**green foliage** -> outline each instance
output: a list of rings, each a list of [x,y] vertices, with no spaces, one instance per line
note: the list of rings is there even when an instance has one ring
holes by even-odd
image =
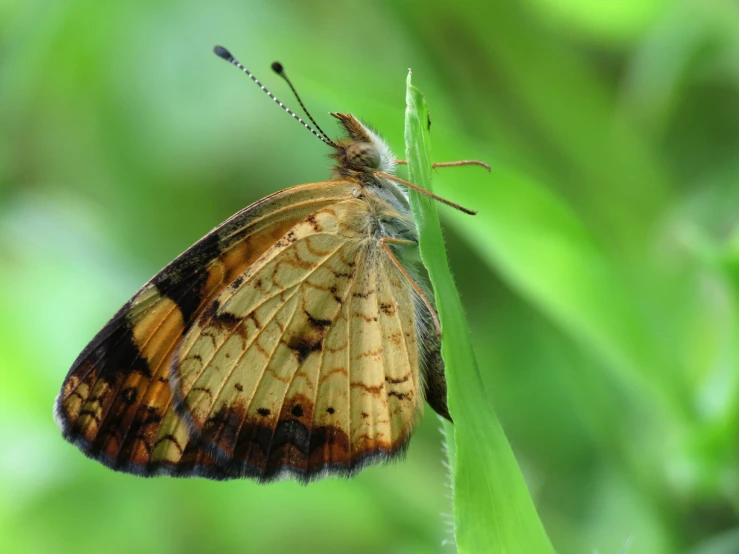
[[[410,189],[411,208],[419,231],[421,256],[432,282],[443,335],[442,353],[445,363],[448,385],[448,402],[454,425],[446,424],[447,437],[455,442],[450,452],[453,479],[455,536],[459,553],[498,552],[553,552],[534,507],[512,451],[494,411],[491,398],[486,394],[470,339],[463,308],[450,272],[435,201]],[[413,183],[431,191],[431,153],[426,102],[421,92],[411,84],[410,71],[407,80],[405,138],[409,177]]]

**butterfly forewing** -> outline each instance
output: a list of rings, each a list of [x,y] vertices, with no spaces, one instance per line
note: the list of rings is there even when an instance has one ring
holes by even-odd
[[[350,197],[356,185],[350,182],[333,181],[294,187],[268,197],[237,214],[205,237],[146,284],[113,318],[93,340],[73,364],[57,400],[55,411],[65,437],[76,444],[87,454],[114,468],[141,474],[157,472],[192,472],[214,477],[227,476],[228,467],[219,465],[193,442],[189,426],[174,413],[169,378],[172,355],[184,335],[206,306],[235,279],[242,274],[293,227],[316,211]]]

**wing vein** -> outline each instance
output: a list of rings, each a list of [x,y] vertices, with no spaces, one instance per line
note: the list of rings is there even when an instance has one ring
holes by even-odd
[[[221,384],[217,393],[213,396],[213,400],[210,408],[203,422],[207,421],[210,417],[225,386],[240,363],[245,353],[258,338],[261,333],[261,330],[256,333],[251,341],[234,362],[226,377],[221,380]],[[257,393],[260,384],[267,367],[280,343],[279,339],[273,348],[262,369],[259,380],[256,384],[253,393],[245,410],[245,417],[252,402]],[[295,290],[282,305],[277,308],[274,313],[263,326],[262,329],[266,328],[299,291],[300,283],[294,285]],[[242,420],[235,435],[236,438],[241,429],[243,422]],[[221,431],[214,439],[214,443],[217,444],[217,440],[220,439]],[[291,320],[295,313],[295,309],[291,316]],[[208,367],[205,365],[203,371]]]
[[[262,385],[264,376],[267,372],[267,368],[280,344],[283,335],[281,334],[279,339],[276,342],[275,347],[266,362],[260,374],[259,379],[254,389],[254,393],[250,399],[248,404],[245,408],[244,417],[241,421],[234,436],[235,436],[235,447],[238,442],[239,435],[248,416],[249,411],[254,401],[258,394],[259,388]],[[272,438],[269,443],[268,450],[265,454],[265,465],[264,472],[266,472],[269,462],[269,454],[271,450],[274,434],[279,417],[279,414],[276,420],[275,427],[272,431]],[[293,311],[285,328],[287,330],[293,322],[298,306],[298,302],[296,302]],[[293,295],[300,291],[300,286],[297,291]]]
[[[227,241],[239,234],[247,230],[247,227],[254,227],[266,220],[272,219],[278,222],[282,217],[275,217],[284,212],[287,213],[296,211],[296,209],[314,204],[333,204],[339,201],[349,198],[349,194],[344,196],[326,197],[300,202],[292,203],[283,208],[276,209],[261,217],[248,222],[247,226],[235,229],[232,233],[222,236],[221,240]],[[234,215],[222,224],[221,229],[234,220],[245,211],[256,207],[261,201],[248,207]],[[271,197],[267,197],[262,200],[266,200]],[[255,234],[250,231],[250,235]],[[238,243],[238,240],[233,243]],[[274,194],[280,194],[280,192]]]
[[[349,335],[348,331],[351,320],[351,316],[350,303],[352,302],[347,303],[347,299],[349,299],[356,280],[356,270],[350,279],[350,281],[347,285],[347,289],[342,299],[342,303],[336,318],[336,322],[340,321],[341,312],[346,308],[347,314],[347,335],[346,350],[349,351]],[[321,377],[324,359],[322,351],[321,367],[320,365],[319,370],[316,380],[315,394],[313,399],[314,411],[311,426],[308,437],[309,449],[313,431],[317,421],[317,410],[315,410],[318,396],[318,390],[321,385]],[[347,379],[350,379],[350,371],[349,360],[347,357],[346,371],[347,369]],[[310,467],[310,452],[309,452],[307,468],[307,473],[311,474]],[[358,252],[355,260],[358,260],[362,252]],[[360,267],[361,264],[355,261],[355,267]],[[350,410],[348,410],[349,418],[351,418]],[[347,430],[350,432],[350,424]]]
[[[397,318],[399,327],[401,331],[401,336],[403,343],[403,347],[406,353],[406,357],[409,361],[410,378],[413,385],[414,394],[421,394],[420,383],[417,382],[413,372],[413,368],[410,362],[410,353],[407,342],[405,332],[405,326],[403,325],[403,321],[400,315],[400,306],[392,286],[390,288],[390,292],[396,307],[394,316]],[[394,263],[392,268],[398,278],[399,271],[395,268]],[[415,292],[411,289],[409,293],[412,299]],[[413,306],[414,311],[412,312],[415,319],[415,303]],[[420,400],[416,399],[417,406]],[[403,282],[402,278],[400,282]],[[415,328],[413,330],[415,333]]]
[[[347,432],[349,448],[349,468],[353,468],[353,443],[352,430],[351,389],[352,375],[351,360],[353,359],[352,352],[352,334],[351,332],[353,324],[352,301],[353,295],[349,300],[347,334],[347,358],[346,362],[347,376]],[[358,263],[355,267],[358,267],[352,287],[362,277],[359,273],[361,268],[363,267],[363,263]],[[362,262],[366,256],[366,252],[362,252],[363,256]]]
[[[193,383],[197,382],[209,366],[215,356],[223,345],[227,342],[231,335],[235,332],[237,327],[235,327],[227,332],[221,345],[214,349],[207,363],[203,363],[200,370],[192,381]],[[267,297],[257,305],[253,307],[247,316],[255,312],[268,302],[287,291],[300,286],[303,281],[299,281],[289,287],[278,291]],[[245,351],[249,349],[256,339],[260,336],[261,332],[267,325],[263,324],[261,329],[256,332],[232,367],[232,371],[238,364]],[[306,280],[316,270],[324,265],[334,254],[340,250],[343,245],[341,245],[324,259],[321,263],[316,265],[305,277]],[[224,306],[234,295],[240,289],[236,289],[223,298],[219,298],[221,306]],[[205,329],[213,317],[203,322],[202,328]],[[287,248],[279,252],[281,253],[286,252]],[[272,321],[273,317],[268,320],[268,323]],[[275,313],[279,312],[279,307]],[[286,301],[291,300],[292,296]]]
[[[280,311],[301,289],[306,280],[319,268],[323,266],[331,259],[347,244],[343,243],[330,253],[318,264],[311,268],[300,281],[291,287],[296,289],[285,302],[275,312],[266,323],[261,326],[247,346],[242,351],[232,365],[227,375],[223,379],[204,421],[210,418],[226,384],[239,366],[244,355],[259,337],[268,324],[275,318]],[[250,409],[257,395],[265,373],[270,362],[284,335],[284,331],[279,336],[272,351],[266,360],[254,389],[253,393],[249,399],[249,403],[245,407],[244,418],[240,422],[235,434],[237,440]],[[193,382],[194,384],[207,369],[220,348],[226,343],[228,337],[217,347],[207,363],[203,365],[200,372]],[[297,310],[297,304],[285,328],[285,330],[289,329]],[[223,430],[222,428],[214,439],[216,445]],[[272,296],[273,298],[284,292],[284,290]],[[249,312],[252,313],[258,309],[259,305]],[[235,332],[235,328],[229,332],[228,336]],[[234,291],[228,298],[233,297]],[[280,252],[287,251],[287,247]],[[294,247],[298,242],[290,246]]]
[[[389,434],[388,439],[392,450],[393,438],[392,428],[393,426],[390,412],[389,399],[387,387],[387,382],[385,378],[388,374],[386,370],[386,360],[383,328],[382,317],[380,307],[380,300],[381,294],[379,285],[382,282],[384,286],[386,284],[385,275],[382,271],[382,267],[377,267],[376,270],[377,275],[375,284],[376,298],[375,306],[378,320],[378,325],[380,336],[380,345],[382,349],[380,360],[382,367],[382,383],[384,387],[385,397],[385,404],[387,415]]]
[[[89,359],[91,352],[100,347],[100,345],[110,338],[115,331],[121,328],[120,324],[111,326],[107,331],[103,337],[95,337],[91,343],[83,350],[84,358],[81,354],[73,364],[68,374],[70,374],[80,367],[85,360]],[[84,382],[89,374],[98,367],[90,363],[89,369],[83,373],[79,375],[79,380],[78,385],[71,391],[76,391]],[[121,310],[106,324],[106,328],[112,322],[118,319],[118,323],[122,322],[126,323],[125,315],[122,314],[123,310]],[[144,309],[147,313],[152,310],[154,301],[151,306],[146,306]],[[122,339],[117,339],[113,345],[114,347],[119,345]],[[139,358],[132,359],[131,366]],[[104,326],[100,333],[106,330]],[[136,293],[135,297],[140,293]],[[128,306],[128,302],[124,307]]]
[[[176,342],[172,342],[166,350],[155,368],[151,368],[151,377],[145,388],[138,405],[142,405],[147,393],[154,382],[154,378],[157,374],[161,366],[168,358],[175,346]],[[167,314],[152,332],[147,339],[146,344],[140,347],[139,352],[145,348],[158,330],[177,308],[175,303]],[[133,418],[131,422],[127,427],[121,437],[119,448],[119,454],[122,449],[133,425]],[[106,418],[110,414],[110,410],[116,402],[120,389],[126,380],[125,376],[121,381],[106,413]],[[137,386],[141,381],[140,374],[138,378],[133,386]],[[113,436],[108,436],[104,444],[107,445]],[[142,357],[139,354],[134,361]],[[100,428],[103,424],[103,421],[101,421]],[[134,420],[137,415],[134,413]],[[136,411],[139,411],[137,406]]]

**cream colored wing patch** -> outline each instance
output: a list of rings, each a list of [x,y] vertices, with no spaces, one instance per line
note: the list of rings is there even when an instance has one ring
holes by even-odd
[[[235,473],[269,480],[287,471],[306,481],[326,471],[349,474],[370,460],[396,455],[404,449],[420,409],[419,362],[411,288],[367,230],[370,219],[368,204],[351,199],[320,210],[291,230],[213,301],[186,335],[172,361],[171,378],[176,408],[202,443],[212,445],[212,454]]]

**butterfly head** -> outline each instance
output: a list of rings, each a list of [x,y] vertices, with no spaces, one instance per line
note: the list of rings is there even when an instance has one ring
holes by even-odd
[[[336,142],[336,150],[332,155],[337,161],[339,165],[339,171],[368,172],[381,171],[394,174],[396,164],[394,155],[388,146],[378,134],[351,114],[339,113],[331,113],[333,117],[337,118],[347,133],[348,138]]]

